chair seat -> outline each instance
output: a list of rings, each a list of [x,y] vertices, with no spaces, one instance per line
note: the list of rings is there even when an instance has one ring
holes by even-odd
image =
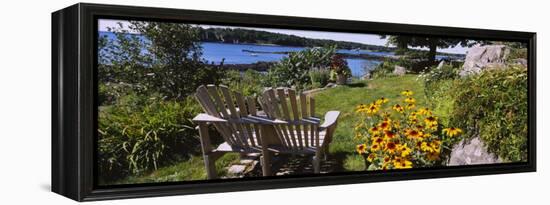
[[[308,132],[308,139],[307,144],[306,146],[306,141],[304,137],[304,131],[300,132],[302,133],[302,142],[303,148],[301,148],[299,142],[296,131],[294,131],[294,135],[296,140],[297,145],[295,146],[273,145],[269,145],[268,148],[271,151],[277,153],[286,153],[307,154],[312,154],[316,153],[318,149],[322,149],[321,148],[324,144],[326,134],[326,130],[323,130],[319,132],[319,147],[315,146],[315,142],[311,142],[311,139],[310,132]]]
[[[299,141],[297,135],[297,131],[294,131],[294,135],[296,139],[297,146],[271,145],[268,146],[268,150],[277,153],[286,153],[309,154],[313,154],[323,145],[325,138],[326,134],[326,130],[324,130],[319,132],[319,147],[315,147],[315,142],[312,143],[311,140],[310,132],[308,132],[308,143],[306,146],[306,141],[304,137],[304,131],[301,131],[303,148],[299,147]],[[257,153],[261,152],[261,145],[258,144],[258,140],[256,134],[252,132],[252,136],[257,145],[253,146],[250,140],[251,139],[247,140],[250,146],[239,146],[233,145],[232,147],[229,143],[225,142],[220,145],[214,150],[220,152],[250,152]]]

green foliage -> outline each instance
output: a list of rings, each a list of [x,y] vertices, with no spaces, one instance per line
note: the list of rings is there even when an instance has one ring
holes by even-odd
[[[99,81],[105,83],[109,82],[129,84],[135,87],[134,91],[140,94],[147,94],[158,93],[167,99],[177,99],[181,100],[193,92],[195,88],[202,84],[218,83],[223,75],[223,70],[214,65],[210,65],[201,59],[202,51],[199,41],[199,29],[189,24],[131,21],[128,27],[132,30],[140,33],[140,35],[132,34],[121,25],[116,28],[109,28],[116,36],[116,40],[108,40],[104,37],[100,37],[102,45],[99,55]]]
[[[294,35],[266,32],[268,31],[251,30],[239,28],[210,28],[206,29],[200,29],[200,41],[211,42],[236,43],[265,44],[272,44],[288,46],[305,47],[327,47],[335,45],[342,49],[356,49],[358,48],[367,50],[382,51],[392,51],[393,48],[384,46],[368,45],[346,41],[338,41],[323,39],[306,38]]]
[[[438,91],[440,87],[440,82],[448,80],[452,80],[459,77],[458,72],[460,67],[463,66],[455,67],[450,64],[445,64],[439,68],[434,66],[428,71],[419,75],[424,81],[425,87],[424,92],[428,98],[434,98],[434,92]],[[440,93],[444,95],[449,95],[444,93]]]
[[[450,122],[451,126],[466,128],[467,136],[479,136],[486,144],[488,151],[496,154],[505,160],[515,162],[527,160],[527,122],[528,118],[527,81],[527,69],[522,67],[512,67],[482,71],[479,75],[472,75],[466,78],[458,80],[449,93],[453,95],[455,100]]]
[[[329,81],[331,77],[331,73],[333,73],[327,69],[322,69],[314,68],[309,71],[309,75],[311,79],[312,85],[311,87],[314,88],[318,88],[323,87],[328,84]]]
[[[228,86],[232,90],[239,92],[245,96],[251,96],[255,95],[259,96],[263,90],[263,86],[264,88],[267,78],[264,74],[254,70],[250,69],[243,73],[236,70],[227,71],[225,77],[222,81],[223,84]]]
[[[372,78],[382,78],[387,77],[394,76],[393,72],[395,64],[394,62],[386,60],[377,65],[375,68],[369,71]]]
[[[312,83],[309,73],[310,69],[317,68],[328,68],[331,64],[331,59],[335,52],[337,47],[330,47],[326,48],[312,48],[297,52],[290,53],[288,57],[285,57],[271,69],[268,74],[271,82],[277,86],[291,87],[295,86],[296,89],[301,90],[309,87]]]
[[[99,153],[98,162],[101,178],[108,180],[130,174],[134,174],[154,169],[180,157],[186,157],[185,153],[199,153],[199,141],[191,119],[201,110],[192,98],[181,101],[164,101],[159,99],[160,96],[153,97],[149,96],[141,96],[130,93],[117,100],[116,104],[109,106],[101,106],[99,112],[98,145]]]
[[[527,48],[510,48],[510,52],[506,60],[508,63],[512,63],[513,60],[520,59],[527,59]]]

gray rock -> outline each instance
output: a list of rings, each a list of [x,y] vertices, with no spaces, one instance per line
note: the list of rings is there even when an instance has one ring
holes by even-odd
[[[370,79],[371,77],[371,76],[370,72],[366,72],[361,78],[361,79],[366,80]]]
[[[527,67],[528,64],[527,59],[521,58],[517,58],[519,59],[515,59],[513,60],[514,64],[521,65],[525,67]]]
[[[489,164],[500,163],[503,161],[493,154],[488,152],[485,148],[483,141],[479,137],[475,137],[469,141],[463,140],[453,147],[448,165],[452,166],[455,165],[466,165],[485,164]]]
[[[237,175],[243,173],[246,169],[246,165],[232,165],[228,170],[228,174]]]
[[[436,68],[438,70],[442,68],[445,64],[445,62],[443,59],[438,65]]]
[[[465,76],[478,73],[483,70],[487,69],[491,69],[498,68],[504,66],[505,61],[510,51],[510,49],[504,45],[489,45],[485,46],[476,46],[469,49],[466,56],[464,64],[459,74],[461,76]]]
[[[394,68],[393,74],[398,75],[396,76],[401,76],[405,75],[406,71],[406,68],[401,66],[396,65]]]
[[[339,85],[335,83],[329,83],[324,87],[327,88],[331,88],[336,87]]]

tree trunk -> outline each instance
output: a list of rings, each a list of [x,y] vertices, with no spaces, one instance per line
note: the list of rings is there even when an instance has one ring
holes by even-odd
[[[429,62],[434,63],[436,59],[436,56],[437,46],[434,42],[430,43],[429,47],[428,58]]]

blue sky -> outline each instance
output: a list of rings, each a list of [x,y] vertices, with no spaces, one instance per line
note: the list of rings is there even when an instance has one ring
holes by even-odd
[[[345,41],[361,43],[373,45],[378,45],[385,46],[388,41],[385,39],[381,39],[379,35],[350,33],[336,32],[312,31],[299,30],[277,29],[260,28],[250,27],[236,27],[224,26],[202,25],[196,25],[206,28],[211,27],[238,28],[242,28],[246,29],[266,31],[276,33],[286,34],[293,35],[310,38],[321,39],[328,39],[340,41]],[[100,19],[98,27],[100,31],[107,31],[106,27],[118,27],[117,23],[121,22],[125,28],[128,23],[127,21],[113,20],[104,20]],[[438,49],[439,52],[460,53],[465,54],[467,49],[460,46],[446,49]]]

